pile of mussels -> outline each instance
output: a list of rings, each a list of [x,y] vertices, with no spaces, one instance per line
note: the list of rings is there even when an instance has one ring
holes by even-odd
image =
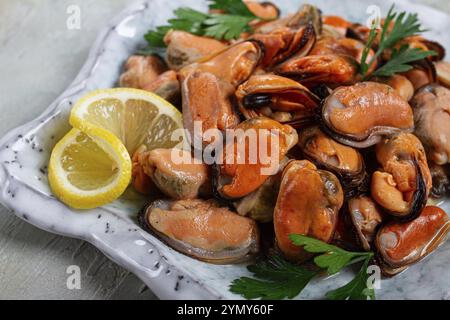
[[[249,7],[255,15],[273,20],[255,21],[253,34],[243,33],[238,41],[224,42],[175,30],[168,32],[164,40],[168,48],[165,59],[155,55],[129,57],[120,80],[121,86],[139,88],[157,93],[181,109],[185,128],[191,133],[191,141],[201,141],[200,146],[206,148],[212,137],[195,136],[194,123],[200,121],[204,133],[208,129],[270,130],[267,142],[277,137],[278,145],[269,155],[280,160],[276,169],[269,174],[260,174],[267,163],[214,163],[194,162],[193,150],[178,150],[179,156],[193,161],[180,164],[173,162],[173,149],[146,150],[140,147],[133,156],[133,185],[140,192],[151,195],[154,200],[139,213],[139,222],[144,228],[177,250],[200,260],[215,263],[234,263],[268,250],[275,250],[291,261],[303,261],[311,257],[289,240],[289,234],[302,234],[352,250],[373,250],[385,275],[394,275],[426,256],[443,243],[450,228],[449,218],[443,209],[429,204],[448,193],[450,152],[450,64],[443,61],[445,50],[438,43],[416,36],[401,40],[411,46],[435,50],[439,55],[415,62],[413,70],[387,78],[374,78],[363,82],[359,72],[359,65],[369,32],[367,27],[349,22],[337,16],[323,16],[315,6],[303,5],[296,13],[280,18],[278,9],[272,3],[250,3]],[[247,156],[239,153],[248,149],[247,141],[223,140],[224,147],[214,156],[223,159],[231,152],[237,158]],[[387,62],[389,55],[378,57],[378,63]],[[372,49],[366,59],[371,59],[375,53]],[[260,140],[257,147],[267,147]]]

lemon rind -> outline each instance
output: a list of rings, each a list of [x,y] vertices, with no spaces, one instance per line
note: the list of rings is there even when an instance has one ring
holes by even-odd
[[[120,197],[129,185],[131,178],[131,160],[127,151],[119,139],[110,133],[105,135],[104,132],[95,132],[95,141],[109,154],[115,159],[119,166],[119,172],[114,180],[106,186],[98,189],[88,191],[79,189],[70,184],[66,178],[66,173],[59,163],[60,156],[65,147],[71,144],[80,132],[78,129],[73,129],[57,143],[53,150],[50,158],[48,178],[50,186],[54,195],[64,203],[73,208],[78,209],[92,209],[104,205],[113,201]],[[103,139],[103,144],[100,140]]]
[[[79,129],[84,132],[91,134],[96,130],[103,131],[111,133],[111,131],[93,124],[86,120],[83,115],[90,104],[102,98],[115,98],[123,102],[127,101],[129,99],[133,99],[140,98],[153,104],[157,107],[159,112],[155,118],[155,122],[161,115],[166,115],[172,118],[181,129],[183,126],[182,115],[178,109],[167,101],[155,94],[144,90],[129,88],[113,88],[109,89],[104,89],[96,90],[82,97],[73,107],[70,115],[69,122],[72,126]],[[163,104],[164,108],[160,107]]]

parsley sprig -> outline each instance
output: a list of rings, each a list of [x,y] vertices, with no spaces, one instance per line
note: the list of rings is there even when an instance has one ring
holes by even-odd
[[[166,33],[170,30],[179,30],[188,32],[196,35],[213,37],[219,40],[229,40],[238,38],[242,32],[252,31],[249,23],[257,18],[247,7],[242,0],[211,0],[208,8],[222,11],[223,15],[214,13],[208,14],[189,8],[180,8],[174,11],[175,18],[168,20],[168,25],[156,27],[156,30],[151,30],[144,36],[148,43],[152,47],[164,47],[165,45],[163,40]]]
[[[246,4],[241,0],[210,0],[210,3],[209,8],[213,10],[221,10],[229,14],[241,16],[250,16],[254,17],[253,13],[249,10]]]
[[[293,264],[285,260],[278,256],[271,256],[267,261],[263,261],[255,265],[248,266],[248,270],[257,278],[242,277],[233,281],[229,289],[235,293],[240,294],[247,299],[255,299],[274,300],[287,298],[292,299],[297,296],[316,275],[319,272],[312,270],[308,270],[307,268]]]
[[[422,33],[427,30],[422,29],[417,14],[413,14],[404,12],[398,13],[394,12],[394,6],[393,4],[388,13],[380,32],[374,24],[370,31],[367,43],[363,51],[361,59],[361,74],[365,80],[368,76],[368,71],[376,62],[383,52],[390,49],[392,50],[390,60],[372,73],[372,76],[390,76],[399,72],[405,72],[413,68],[409,63],[423,59],[430,56],[436,55],[435,51],[426,51],[416,48],[410,48],[407,44],[398,49],[393,48],[403,39]],[[378,49],[368,63],[366,62],[368,55],[375,40],[379,35],[379,40]]]
[[[363,264],[360,270],[353,280],[352,280],[344,286],[326,293],[326,297],[331,300],[365,300],[369,299],[371,300],[375,300],[375,293],[373,288],[367,288],[368,273],[369,259],[365,259]]]
[[[239,294],[248,299],[282,299],[286,298],[291,299],[299,295],[309,282],[315,277],[325,270],[328,275],[332,275],[337,273],[346,267],[363,261],[363,263],[360,270],[353,280],[342,287],[326,293],[326,298],[334,300],[359,299],[375,299],[374,290],[367,287],[367,282],[369,275],[367,271],[369,264],[373,257],[373,252],[350,252],[340,248],[306,236],[294,234],[290,236],[291,241],[298,246],[302,246],[306,252],[318,254],[314,259],[314,263],[319,268],[311,269],[306,267],[291,263],[278,256],[272,256],[268,260],[249,266],[248,270],[253,273],[255,278],[244,277],[234,280],[230,286],[230,291],[234,293]]]
[[[256,18],[252,17],[231,15],[217,14],[211,14],[208,19],[204,20],[205,29],[204,35],[218,39],[231,40],[239,37],[242,32],[252,31],[249,25],[249,23]]]
[[[411,48],[407,45],[403,45],[398,49],[394,48],[392,51],[391,58],[381,67],[374,71],[373,76],[378,76],[387,77],[397,73],[407,72],[413,68],[409,63],[427,58],[427,57],[436,55],[436,51],[427,51],[417,48]]]

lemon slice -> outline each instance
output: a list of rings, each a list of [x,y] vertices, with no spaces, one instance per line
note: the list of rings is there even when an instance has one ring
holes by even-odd
[[[78,209],[91,209],[105,204],[115,200],[124,192],[130,182],[131,174],[131,161],[128,153],[123,144],[112,134],[93,130],[93,135],[88,135],[77,129],[73,129],[60,140],[54,148],[51,155],[48,174],[50,186],[54,194],[63,202],[71,207]]]
[[[155,94],[142,90],[126,88],[117,88],[94,91],[78,101],[71,111],[70,122],[72,126],[90,134],[96,129],[105,130],[113,134],[120,139],[127,149],[131,156],[139,146],[143,144],[150,150],[157,148],[165,148],[182,147],[186,140],[183,130],[177,130],[183,128],[182,115],[173,105]]]

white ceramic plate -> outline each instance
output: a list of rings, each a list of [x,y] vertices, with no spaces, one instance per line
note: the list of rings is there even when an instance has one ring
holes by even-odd
[[[206,2],[193,0],[174,1],[160,0],[147,0],[132,5],[106,27],[97,40],[86,63],[73,83],[40,117],[8,133],[0,142],[0,201],[16,215],[34,225],[47,231],[88,241],[98,248],[114,261],[134,273],[143,280],[158,297],[165,299],[231,299],[240,297],[229,292],[228,287],[233,279],[248,274],[244,265],[218,266],[199,262],[176,252],[139,228],[135,218],[141,203],[131,192],[121,199],[105,207],[85,212],[73,211],[53,197],[48,187],[46,166],[53,146],[69,129],[68,116],[71,106],[78,98],[91,90],[115,86],[124,62],[136,49],[144,44],[143,35],[150,28],[163,24],[177,7],[184,6],[205,10]],[[429,258],[392,279],[382,281],[381,288],[376,292],[378,299],[450,299],[450,241]],[[450,17],[438,11],[405,0],[396,2],[398,9],[417,12],[426,28],[431,30],[427,36],[440,42],[450,49],[450,41],[444,33],[450,31]],[[350,0],[340,1],[322,0],[309,2],[319,6],[325,14],[341,15],[353,21],[364,22],[367,18],[366,10],[369,5],[378,4],[384,14],[391,4],[387,1],[375,0],[364,1]],[[311,283],[298,298],[317,299],[323,298],[325,292],[349,281],[353,275],[353,271],[346,271],[335,277]],[[275,0],[285,14],[296,10],[303,1],[297,0]],[[444,205],[449,213],[450,206],[448,200]]]

